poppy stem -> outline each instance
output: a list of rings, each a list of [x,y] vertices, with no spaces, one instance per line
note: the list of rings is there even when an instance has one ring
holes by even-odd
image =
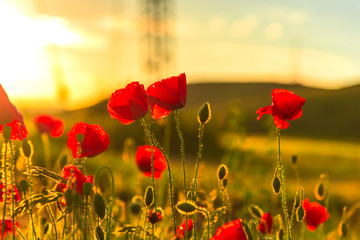
[[[173,218],[173,222],[175,234],[176,234],[176,229],[177,229],[176,225],[175,212],[175,208],[173,192],[173,187],[172,178],[171,167],[169,158],[166,153],[164,149],[160,144],[155,137],[148,129],[143,119],[141,119],[141,123],[146,131],[150,134],[151,140],[155,146],[159,149],[164,156],[166,160],[168,169],[168,173],[170,193],[170,201],[172,210]]]
[[[208,213],[205,209],[201,208],[197,208],[197,210],[202,212],[205,213],[207,220],[207,228],[208,236],[208,240],[210,240],[210,218]],[[195,223],[194,224],[195,226]]]
[[[278,164],[280,172],[281,186],[281,190],[282,206],[284,214],[285,222],[285,230],[286,228],[285,235],[285,239],[291,239],[291,232],[289,218],[286,201],[285,179],[285,174],[283,164],[281,158],[280,139],[280,129],[277,128],[277,132],[278,152]]]
[[[32,201],[31,197],[32,195],[33,190],[32,179],[31,174],[27,174],[27,181],[29,185],[29,194],[30,198],[28,200],[28,206],[30,218],[30,221],[32,229],[32,235],[33,233],[32,239],[37,239],[36,234],[33,216],[33,213],[31,205]],[[26,164],[27,172],[30,173],[32,166],[32,158],[33,154],[30,154],[30,156],[26,156],[26,160],[25,158]],[[33,152],[33,146],[30,140],[28,142]],[[24,197],[26,201],[26,194],[24,191]]]
[[[53,225],[54,230],[55,240],[57,240],[57,232],[56,223],[53,212],[52,211],[48,203],[46,206],[46,210],[47,210]],[[85,231],[86,233],[86,230]]]
[[[15,184],[14,167],[14,158],[13,149],[10,138],[8,141],[11,155],[10,163],[10,167],[11,185],[11,197],[12,201],[11,210],[12,221],[13,229],[12,228],[13,234],[13,240],[15,240],[15,218],[14,214],[15,208],[15,203],[14,188]]]
[[[141,122],[144,128],[145,132],[146,135],[150,144],[151,150],[151,163],[152,181],[152,185],[154,193],[154,208],[156,212],[157,207],[157,203],[156,192],[155,185],[154,168],[154,160],[153,147],[153,143],[150,131],[147,127],[147,126],[144,119],[142,117]]]
[[[199,147],[198,152],[195,169],[194,186],[194,200],[196,204],[197,198],[197,188],[198,184],[197,180],[199,164],[200,159],[201,159],[203,147],[202,139],[203,139],[204,128],[204,124],[202,123],[200,123],[199,129],[199,133],[198,137],[199,141],[198,143]],[[194,224],[193,231],[194,240],[196,240],[196,214],[193,215],[193,220]]]
[[[186,178],[186,170],[185,159],[184,154],[185,156],[184,147],[184,141],[183,136],[181,130],[179,116],[178,108],[177,110],[176,108],[175,113],[176,128],[180,141],[180,149],[182,162],[183,168],[184,187],[185,202],[186,201],[187,203],[187,195]],[[187,224],[188,220],[187,214],[185,214],[185,215],[185,221]],[[186,233],[184,237],[185,240],[186,240],[188,235],[186,230]]]
[[[6,165],[7,153],[7,142],[5,139],[5,143],[3,145],[3,150],[2,167],[4,172],[2,173],[4,174],[3,179],[5,179],[4,186],[5,189],[4,194],[5,192],[4,197],[3,214],[1,230],[1,240],[3,240],[4,235],[5,223],[6,212],[7,198],[7,192],[8,194],[7,187],[7,169]]]

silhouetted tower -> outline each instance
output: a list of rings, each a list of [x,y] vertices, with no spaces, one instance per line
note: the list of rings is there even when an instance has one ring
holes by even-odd
[[[142,51],[141,55],[143,63],[148,74],[149,83],[168,77],[168,74],[173,71],[173,69],[175,62],[175,50],[174,45],[175,41],[174,36],[174,0],[141,0],[141,8],[143,38],[141,42],[142,46],[141,47]]]

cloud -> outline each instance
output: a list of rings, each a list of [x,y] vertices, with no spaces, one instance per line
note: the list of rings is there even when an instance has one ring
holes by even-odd
[[[240,38],[244,38],[250,36],[257,28],[259,24],[259,21],[257,16],[252,14],[246,16],[242,19],[233,23],[230,28],[230,33],[233,37]]]
[[[282,35],[284,31],[283,26],[281,24],[277,23],[272,23],[266,27],[265,32],[266,37],[272,40],[274,40],[279,39]]]

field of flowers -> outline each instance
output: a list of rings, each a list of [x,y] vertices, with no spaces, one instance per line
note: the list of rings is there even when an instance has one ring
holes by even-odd
[[[273,134],[276,145],[275,153],[270,159],[271,163],[264,163],[263,173],[249,167],[252,163],[246,164],[250,152],[239,152],[244,160],[243,171],[237,171],[229,155],[226,161],[206,163],[201,159],[206,150],[206,129],[212,117],[210,103],[206,102],[200,107],[197,116],[198,132],[194,133],[197,137],[196,141],[185,143],[179,111],[186,106],[187,94],[186,74],[182,73],[154,83],[146,88],[138,82],[130,82],[125,88],[117,89],[109,98],[106,111],[120,125],[138,124],[145,144],[136,143],[131,138],[125,139],[123,153],[109,153],[106,161],[92,161],[105,152],[112,143],[109,137],[113,132],[106,132],[101,125],[87,123],[87,118],[74,124],[67,133],[67,142],[54,146],[53,141],[64,134],[64,119],[46,114],[37,115],[33,120],[41,136],[41,146],[36,146],[28,132],[22,113],[14,106],[0,84],[0,131],[3,137],[0,199],[2,208],[1,225],[1,239],[196,239],[228,240],[263,239],[360,239],[359,205],[355,201],[347,207],[338,200],[336,206],[330,207],[329,183],[327,174],[319,171],[317,183],[310,187],[300,170],[301,164],[296,154],[291,156],[291,166],[284,164],[283,153],[287,138],[283,139],[281,134],[291,127],[291,121],[301,118],[306,99],[287,89],[274,89],[269,95],[269,106],[259,106],[257,112],[259,121],[271,115]],[[179,153],[175,162],[169,151],[169,139],[158,137],[157,124],[172,123],[166,118],[175,118],[171,126],[177,134]],[[184,149],[187,144],[198,150],[195,159],[188,159]],[[261,148],[259,139],[255,139],[253,148]],[[39,155],[37,149],[43,149]],[[62,151],[60,145],[66,146]],[[290,180],[291,188],[287,187]]]

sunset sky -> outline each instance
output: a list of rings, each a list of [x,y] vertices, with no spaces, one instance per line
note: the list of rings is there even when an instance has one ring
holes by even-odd
[[[175,63],[168,75],[176,75],[185,71],[189,83],[208,81],[264,81],[298,83],[314,87],[335,88],[360,83],[360,0],[339,1],[335,0],[266,0],[248,1],[228,0],[224,1],[214,0],[200,1],[182,0],[174,2],[174,13],[171,20],[172,31],[174,35]],[[80,106],[83,102],[92,103],[104,98],[117,89],[125,86],[128,82],[136,80],[148,85],[146,74],[143,68],[143,53],[140,47],[142,34],[140,30],[143,26],[140,15],[141,11],[141,1],[99,0],[0,0],[0,82],[11,97],[24,104],[24,99],[37,97],[48,99],[47,103],[55,105],[56,85],[68,89],[68,101],[75,106]],[[51,69],[49,58],[61,64],[62,69]],[[64,85],[56,83],[56,78],[64,79]]]

